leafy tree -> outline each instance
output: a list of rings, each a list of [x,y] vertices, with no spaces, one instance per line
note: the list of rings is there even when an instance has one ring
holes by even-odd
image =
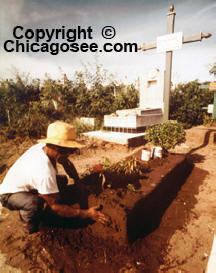
[[[73,87],[67,97],[68,104],[70,108],[69,111],[75,116],[89,116],[90,95],[89,92],[89,91],[85,82],[83,73],[81,72],[76,72],[75,74],[75,78],[73,83]]]
[[[113,112],[114,108],[113,109],[114,103],[114,99],[115,99],[112,88],[111,88],[108,86],[96,85],[98,86],[94,86],[90,91],[89,89],[90,107],[89,112],[90,116],[95,117],[99,117],[99,118],[105,115],[105,114],[109,114]]]
[[[39,81],[37,80],[30,82],[24,81],[18,73],[16,75],[16,81],[12,80],[0,81],[0,94],[1,116],[1,120],[4,125],[13,126],[17,119],[22,117],[24,112],[28,111],[29,105],[31,101],[35,101],[39,100]]]

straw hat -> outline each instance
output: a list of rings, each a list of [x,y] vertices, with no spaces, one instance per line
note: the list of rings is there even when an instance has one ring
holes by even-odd
[[[67,123],[61,121],[57,121],[53,123],[52,123],[48,126],[47,133],[47,138],[38,140],[38,142],[53,144],[58,146],[72,148],[80,148],[84,146],[74,140],[76,139],[75,130],[73,126]]]

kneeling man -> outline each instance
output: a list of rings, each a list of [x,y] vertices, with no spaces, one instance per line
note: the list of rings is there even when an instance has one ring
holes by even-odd
[[[60,178],[57,173],[57,163],[61,163],[69,177],[74,178],[75,182],[79,182],[79,177],[75,168],[71,161],[68,159],[69,155],[73,153],[83,146],[75,140],[75,134],[74,127],[62,121],[57,121],[48,125],[47,134],[47,138],[39,140],[39,143],[33,146],[24,153],[14,164],[9,170],[0,186],[0,200],[2,205],[12,210],[19,210],[20,218],[23,223],[24,231],[27,233],[32,233],[38,230],[38,228],[43,210],[44,202],[46,202],[54,214],[64,217],[73,217],[88,218],[105,224],[109,220],[103,213],[98,210],[98,207],[92,207],[86,210],[82,209],[74,208],[71,206],[60,203],[60,196],[58,184],[58,179]]]

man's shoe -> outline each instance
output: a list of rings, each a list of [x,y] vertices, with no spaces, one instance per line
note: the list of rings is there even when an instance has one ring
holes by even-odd
[[[21,215],[20,210],[19,212],[20,220],[21,220],[23,228],[23,231],[27,234],[31,234],[38,231],[39,229],[39,224],[25,222]]]
[[[22,223],[24,233],[27,234],[31,234],[37,232],[39,228],[37,227],[39,226],[29,223]]]

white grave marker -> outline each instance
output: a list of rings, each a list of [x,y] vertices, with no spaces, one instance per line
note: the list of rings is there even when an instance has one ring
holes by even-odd
[[[176,50],[178,49],[182,49],[183,35],[183,33],[181,32],[177,32],[179,33],[176,33],[160,36],[157,38],[157,53],[162,53],[168,51]]]
[[[146,73],[145,72],[143,79],[141,79],[140,84],[140,103],[139,107],[142,109],[151,109],[160,108],[163,112],[164,105],[163,101],[164,93],[164,73],[162,72],[158,69],[153,69]]]

